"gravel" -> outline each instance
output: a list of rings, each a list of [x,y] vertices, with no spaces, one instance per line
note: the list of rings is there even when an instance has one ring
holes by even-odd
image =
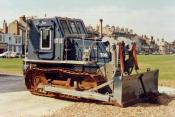
[[[62,109],[58,111],[49,117],[89,117],[175,117],[175,96],[168,96],[167,94],[163,94],[158,97],[158,104],[142,103],[137,104],[126,108],[117,107],[117,106],[108,105],[91,103],[80,103],[78,102],[68,107]]]

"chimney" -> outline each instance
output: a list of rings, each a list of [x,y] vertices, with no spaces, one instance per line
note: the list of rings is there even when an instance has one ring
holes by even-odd
[[[20,23],[25,22],[26,22],[26,18],[25,15],[21,15],[23,16],[19,17],[19,22],[22,22]]]
[[[3,33],[8,33],[8,29],[6,20],[4,20],[3,23]]]

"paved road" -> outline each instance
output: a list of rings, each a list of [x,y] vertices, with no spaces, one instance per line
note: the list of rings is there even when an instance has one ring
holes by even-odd
[[[14,76],[0,75],[0,93],[11,92],[22,91],[26,91],[25,82],[23,77],[19,76]]]

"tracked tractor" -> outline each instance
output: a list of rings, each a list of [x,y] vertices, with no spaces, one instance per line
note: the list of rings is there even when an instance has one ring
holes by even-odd
[[[80,99],[95,100],[112,104],[115,104],[123,107],[131,105],[141,101],[150,100],[155,99],[155,96],[158,92],[158,70],[151,71],[149,70],[143,73],[136,72],[135,74],[132,73],[133,69],[138,70],[139,68],[137,63],[136,48],[135,43],[131,43],[127,48],[124,44],[126,42],[120,42],[113,38],[102,37],[91,38],[88,34],[86,30],[85,26],[82,20],[78,19],[65,18],[61,17],[56,17],[52,18],[32,19],[27,19],[28,29],[28,41],[26,41],[26,53],[24,61],[24,72],[26,87],[31,93],[36,95],[53,97]]]

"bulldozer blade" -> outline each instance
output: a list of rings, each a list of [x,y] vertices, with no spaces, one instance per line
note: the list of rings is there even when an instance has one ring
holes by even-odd
[[[159,70],[153,70],[155,71],[150,71],[142,73],[126,76],[117,76],[117,74],[114,78],[114,98],[116,99],[117,103],[123,107],[129,106],[139,102],[150,101],[154,98],[156,98],[155,95],[158,94],[158,76]]]

